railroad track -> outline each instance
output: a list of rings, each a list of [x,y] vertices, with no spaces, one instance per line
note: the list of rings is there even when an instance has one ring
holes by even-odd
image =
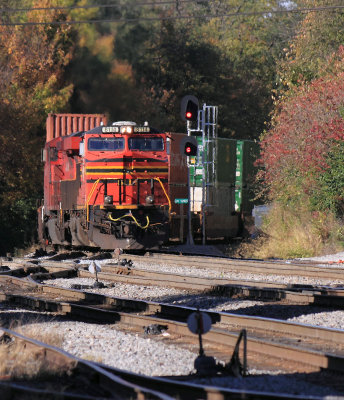
[[[128,258],[134,262],[144,263],[153,263],[157,265],[165,265],[176,266],[186,268],[210,269],[214,271],[219,271],[219,275],[225,272],[246,272],[251,274],[274,275],[323,279],[334,281],[339,280],[343,281],[343,289],[344,287],[344,267],[333,267],[329,265],[325,267],[321,267],[311,262],[286,262],[236,259],[216,257],[199,256],[176,255],[168,253],[148,253],[142,256],[131,254],[123,254],[118,257],[118,262]],[[17,259],[13,264],[21,265],[33,262],[43,266],[53,267],[54,261],[42,259],[38,260],[25,258]],[[63,260],[62,254],[61,258],[58,262],[60,266],[70,267],[74,263]]]
[[[282,321],[212,312],[209,314],[215,324],[211,331],[204,336],[204,343],[216,355],[230,357],[238,338],[238,332],[243,328],[248,329],[249,335],[247,345],[248,353],[253,360],[263,363],[272,361],[274,365],[287,362],[292,369],[311,370],[328,369],[338,372],[344,372],[344,332],[289,323]],[[91,320],[100,323],[112,323],[134,327],[138,332],[143,332],[143,327],[154,325],[165,325],[172,338],[196,344],[194,335],[190,333],[185,322],[187,318],[196,309],[152,302],[116,298],[103,295],[39,284],[8,276],[0,276],[0,300],[19,307],[24,307],[36,310],[50,311],[85,321]],[[334,347],[333,342],[338,343]]]
[[[44,399],[51,398],[65,400],[98,400],[107,399],[172,400],[176,398],[188,400],[204,399],[211,400],[232,400],[291,399],[313,399],[309,396],[304,397],[300,396],[271,394],[260,392],[253,392],[216,388],[165,378],[149,377],[124,371],[93,362],[80,359],[54,346],[51,346],[8,329],[2,329],[2,337],[6,337],[10,344],[17,343],[25,351],[29,350],[39,358],[41,363],[46,367],[60,372],[54,377],[59,381],[63,377],[65,390],[61,390],[59,385],[57,390],[51,389],[57,384],[52,373],[49,378],[40,377],[40,388],[33,388],[31,383],[24,380],[17,382],[10,379],[0,381],[0,395],[7,399],[18,399],[25,398]]]
[[[238,280],[228,283],[229,280],[221,279],[197,278],[194,282],[192,276],[180,273],[179,277],[169,273],[163,273],[136,267],[142,262],[153,263],[158,270],[159,265],[178,264],[184,265],[181,270],[185,269],[185,263],[194,267],[202,269],[209,269],[210,260],[212,269],[217,269],[220,275],[224,271],[222,263],[223,259],[206,258],[206,264],[203,257],[161,256],[152,255],[141,257],[130,257],[134,264],[132,268],[125,266],[119,266],[112,260],[112,265],[102,264],[102,272],[98,274],[99,279],[116,284],[117,282],[147,286],[151,285],[175,287],[194,292],[191,296],[214,294],[232,296],[239,298],[263,299],[271,304],[279,304],[283,305],[300,304],[324,305],[342,308],[342,290],[337,287],[316,287],[297,285],[282,285],[277,288],[271,283],[270,287],[265,287],[266,282],[261,282],[261,287],[257,286],[257,281],[240,281],[243,285],[238,285]],[[342,334],[338,331],[318,329],[305,330],[302,325],[294,324],[261,318],[244,316],[212,313],[215,329],[223,329],[238,334],[243,327],[248,330],[249,337],[271,341],[273,336],[278,345],[283,344],[299,349],[301,344],[307,346],[314,351],[319,353],[327,351],[338,355],[342,355]],[[9,274],[27,279],[37,279],[43,282],[47,279],[80,277],[95,278],[86,270],[86,266],[69,261],[33,260],[34,264],[26,259],[22,260],[18,259],[16,265],[20,267],[0,274]],[[183,323],[191,311],[181,311],[181,309],[170,307],[169,312],[165,315],[160,311],[154,311],[155,303],[148,305],[141,302],[137,313],[144,311],[150,317],[160,315],[165,320],[174,320]],[[323,279],[338,279],[338,273],[344,272],[337,268],[319,268],[312,265],[307,265],[307,270],[313,274],[319,270],[325,273]],[[112,311],[116,312],[129,310],[129,314],[133,314],[132,305],[128,306],[128,300],[123,307],[123,299],[117,299],[115,307],[104,306],[102,300],[98,302],[102,311]],[[236,270],[240,271],[243,267],[252,273],[252,266],[257,273],[257,267],[266,271],[265,263],[248,261],[235,260]],[[153,320],[133,324],[131,317],[120,316],[116,323],[126,325],[134,325],[137,332],[142,332],[142,326],[159,323]],[[278,263],[276,274],[282,268],[285,274],[297,273],[304,265],[294,265]],[[216,350],[216,343],[210,340],[210,347],[214,348],[213,354],[228,357],[233,346],[230,341],[226,349]],[[90,314],[90,310],[80,310],[73,305],[73,318],[84,318],[83,313]],[[330,359],[324,357],[322,362],[316,361],[315,365],[311,364],[313,369],[325,368]],[[293,356],[291,352],[286,362],[293,364]],[[37,309],[48,307],[54,308],[52,298],[52,304],[39,306]],[[267,263],[272,265],[269,271],[273,274],[275,263]],[[73,298],[69,300],[80,305],[80,300]],[[84,304],[85,308],[95,304],[88,304],[89,299]],[[264,357],[267,350],[263,350],[260,357]],[[307,361],[307,357],[303,354],[299,357]],[[167,305],[158,305],[166,311]],[[29,300],[19,300],[18,306],[24,302]],[[30,300],[37,304],[37,297]],[[199,259],[202,261],[200,265],[195,262]],[[253,356],[254,362],[260,356]],[[233,270],[233,266],[229,265],[228,270]],[[330,365],[336,365],[331,360]],[[57,307],[54,312],[59,312]],[[265,348],[258,344],[257,347]],[[174,336],[180,336],[178,332]],[[205,335],[210,338],[210,334]]]
[[[134,255],[121,255],[118,259],[130,258],[133,262],[152,263],[159,265],[168,264],[187,268],[191,266],[194,268],[209,269],[217,270],[221,272],[230,271],[244,272],[268,275],[281,275],[325,279],[334,280],[338,279],[343,280],[344,268],[340,267],[335,268],[328,265],[326,268],[317,266],[312,262],[281,262],[275,261],[253,260],[236,259],[216,257],[198,256],[176,255],[165,253],[148,253],[144,256]]]
[[[231,280],[223,278],[216,279],[160,272],[122,266],[115,264],[102,265],[102,272],[98,273],[98,278],[105,281],[139,285],[172,287],[178,289],[224,296],[276,301],[281,301],[298,304],[304,304],[340,308],[344,308],[344,289],[317,286],[313,289],[310,285],[290,284],[284,284],[265,281]],[[35,280],[43,281],[49,279],[78,277],[83,278],[91,278],[95,277],[86,268],[71,262],[63,262],[45,261],[36,266],[30,265],[0,273],[0,275],[9,275],[19,277],[31,276]]]

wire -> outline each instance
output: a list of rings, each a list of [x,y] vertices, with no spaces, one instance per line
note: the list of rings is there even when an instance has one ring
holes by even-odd
[[[238,12],[219,15],[215,14],[199,15],[190,15],[170,16],[148,17],[127,18],[109,19],[87,20],[74,21],[76,20],[67,21],[34,22],[12,22],[0,23],[0,26],[25,26],[48,25],[70,25],[81,24],[104,23],[133,23],[143,21],[173,20],[192,19],[197,19],[206,18],[211,19],[236,17],[255,16],[274,14],[275,15],[279,14],[312,12],[335,11],[344,9],[344,5],[339,6],[329,6],[310,8],[300,8],[285,10],[270,10],[250,12]]]
[[[93,5],[86,5],[82,6],[78,5],[74,6],[68,6],[46,7],[22,8],[15,9],[9,8],[0,8],[0,13],[12,13],[20,12],[43,11],[51,11],[66,10],[81,9],[104,8],[120,8],[124,6],[120,4],[101,4],[97,5]],[[130,5],[130,8],[136,7],[149,6],[158,6],[163,5],[176,4],[176,0],[165,0],[167,1],[155,2],[143,2]],[[195,2],[198,0],[179,0],[179,3],[190,3]],[[211,0],[203,0],[203,2],[208,2]]]

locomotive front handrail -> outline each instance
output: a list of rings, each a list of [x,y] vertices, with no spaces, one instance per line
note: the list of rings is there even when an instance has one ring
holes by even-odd
[[[169,212],[169,221],[171,221],[171,207],[172,209],[170,197],[168,195],[162,182],[159,177],[155,177],[154,179],[158,181],[160,184],[166,197],[168,201],[169,207],[168,214]]]
[[[86,214],[87,212],[86,219],[88,223],[89,221],[89,203],[94,192],[100,180],[100,178],[98,178],[94,183],[89,194],[88,199],[87,197],[86,208]]]

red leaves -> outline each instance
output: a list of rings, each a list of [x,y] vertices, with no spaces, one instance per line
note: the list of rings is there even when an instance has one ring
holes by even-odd
[[[263,139],[261,147],[261,157],[257,162],[265,168],[264,178],[266,185],[276,192],[285,186],[286,190],[295,178],[304,192],[311,190],[309,185],[314,184],[314,178],[328,168],[326,160],[328,154],[336,142],[344,140],[344,73],[340,71],[337,75],[319,79],[296,90],[293,95],[283,100],[280,105],[280,112],[276,119],[273,127]],[[344,56],[344,49],[340,49],[342,56]]]

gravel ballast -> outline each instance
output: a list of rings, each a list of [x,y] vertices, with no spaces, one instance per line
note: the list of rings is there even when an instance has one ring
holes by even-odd
[[[100,325],[66,320],[59,317],[53,318],[47,313],[39,313],[18,309],[6,309],[3,305],[0,310],[0,317],[2,321],[5,314],[22,314],[26,316],[22,326],[18,328],[21,333],[33,337],[39,332],[40,337],[53,333],[58,333],[58,345],[66,351],[78,357],[112,366],[120,369],[151,376],[166,376],[187,375],[194,372],[194,361],[198,354],[185,348],[181,348],[163,341],[169,337],[164,338],[160,335],[158,341],[154,336],[146,337],[137,334],[125,333],[117,330],[115,325]],[[231,377],[197,378],[191,379],[195,383],[248,391],[256,391],[314,396],[320,398],[327,396],[341,396],[339,391],[318,383],[327,381],[320,376],[313,374],[286,373],[278,370],[260,370],[248,367],[249,376],[242,378]],[[331,379],[329,375],[327,382]]]
[[[42,322],[34,320],[29,323],[31,329],[59,331],[63,338],[63,349],[77,356],[99,362],[122,369],[147,375],[186,375],[194,371],[193,364],[198,353],[191,349],[178,347],[168,342],[168,336],[162,337],[149,336],[120,332],[115,325],[102,325],[56,319]],[[323,308],[302,306],[290,308],[276,304],[214,296],[191,293],[187,291],[164,287],[130,285],[103,281],[109,287],[102,289],[86,289],[90,292],[96,292],[110,296],[156,301],[174,304],[180,304],[217,311],[222,311],[284,319],[288,321],[339,329],[344,329],[344,311],[328,310]],[[235,389],[315,396],[319,398],[326,396],[338,396],[344,393],[322,385],[324,372],[320,375],[287,374],[281,371],[266,371],[249,368],[250,376],[241,379],[231,377],[203,380],[199,378],[198,383],[222,386]],[[151,262],[135,263],[133,268],[137,268],[214,278],[258,280],[267,280],[271,282],[317,285],[344,284],[344,270],[342,280],[328,282],[328,280],[241,273],[222,273],[218,271],[206,270],[190,267],[186,268],[155,264]],[[43,283],[69,288],[75,285],[93,285],[94,279],[88,278],[74,278],[49,280]],[[101,265],[115,260],[102,260]],[[0,315],[9,311],[0,310]],[[344,260],[344,252],[339,258]],[[311,377],[314,383],[308,382]],[[327,262],[325,258],[319,262]]]

